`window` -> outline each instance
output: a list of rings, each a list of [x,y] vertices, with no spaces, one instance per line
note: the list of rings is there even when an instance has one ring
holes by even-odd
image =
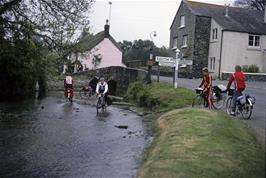
[[[216,40],[217,38],[218,29],[216,28],[215,27],[212,31],[212,40]]]
[[[175,37],[173,39],[173,43],[172,47],[175,48],[177,48],[177,39],[179,38]]]
[[[188,35],[184,35],[183,38],[182,43],[182,47],[187,47],[187,43]]]
[[[209,66],[210,71],[214,71],[215,69],[215,57],[210,57]]]
[[[185,16],[183,14],[180,18],[180,28],[185,27]]]
[[[260,45],[260,36],[256,35],[249,35],[248,47],[249,46],[259,47]]]

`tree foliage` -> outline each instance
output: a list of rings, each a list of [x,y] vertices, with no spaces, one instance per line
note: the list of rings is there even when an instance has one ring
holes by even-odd
[[[144,40],[138,39],[140,40],[134,40],[132,43],[131,41],[127,41],[119,42],[119,44],[121,47],[123,51],[123,61],[126,62],[136,60],[145,60],[149,59],[151,51],[154,55],[159,56],[171,56],[171,53],[169,49],[165,47],[157,48],[155,45],[152,41],[148,40]]]
[[[38,80],[41,89],[45,89],[45,82],[48,73],[53,73],[59,65],[63,63],[62,59],[66,59],[66,56],[77,47],[74,45],[77,40],[78,34],[82,33],[84,29],[88,29],[89,23],[88,15],[94,1],[92,0],[1,0],[0,3],[0,78],[1,79],[0,86],[5,95],[0,96],[0,100],[10,98],[8,97],[21,98],[31,95]]]
[[[236,6],[240,6],[254,9],[258,10],[263,11],[265,10],[266,0],[235,0],[235,4]]]

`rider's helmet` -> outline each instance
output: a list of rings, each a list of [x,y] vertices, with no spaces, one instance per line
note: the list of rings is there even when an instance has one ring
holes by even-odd
[[[105,81],[104,77],[101,77],[100,80],[101,84],[102,83]]]

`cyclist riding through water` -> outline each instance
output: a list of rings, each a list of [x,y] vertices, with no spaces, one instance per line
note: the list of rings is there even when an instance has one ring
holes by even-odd
[[[227,90],[229,90],[232,83],[234,81],[235,86],[235,90],[233,94],[233,98],[232,100],[233,104],[231,113],[229,113],[233,116],[235,116],[237,98],[240,96],[242,96],[242,92],[244,91],[246,87],[245,80],[245,76],[243,72],[242,71],[241,67],[238,65],[236,65],[235,68],[235,73],[232,74],[227,85]]]
[[[104,101],[107,102],[107,98],[108,92],[107,94],[108,90],[108,85],[106,81],[105,83],[105,80],[102,76],[100,79],[100,83],[99,81],[96,87],[96,91],[97,95],[102,94],[104,95]]]
[[[209,109],[210,108],[212,108],[212,76],[210,75],[207,67],[205,67],[202,69],[203,77],[202,81],[199,87],[200,88],[204,87],[203,88],[203,93],[205,94],[207,101]]]

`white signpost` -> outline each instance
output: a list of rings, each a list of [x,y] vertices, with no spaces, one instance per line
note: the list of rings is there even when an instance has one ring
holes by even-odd
[[[159,67],[160,66],[164,66],[173,67],[175,70],[173,78],[174,84],[174,88],[177,88],[178,73],[178,69],[180,58],[180,51],[176,51],[176,57],[175,59],[171,57],[168,57],[156,56],[155,61],[158,62]],[[158,79],[159,77],[159,68],[158,70]]]

